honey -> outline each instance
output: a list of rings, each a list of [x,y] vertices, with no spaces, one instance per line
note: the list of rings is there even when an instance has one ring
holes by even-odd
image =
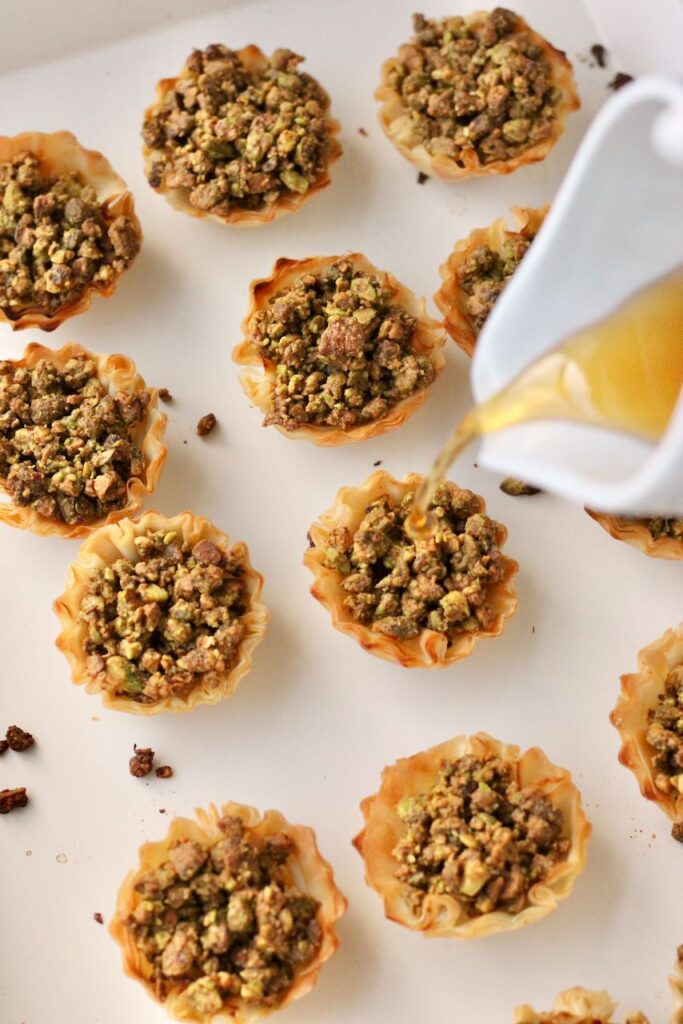
[[[564,419],[630,433],[653,443],[663,434],[678,399],[683,383],[683,266],[639,291],[609,316],[573,334],[558,347],[524,370],[510,385],[467,414],[450,437],[415,496],[415,506],[405,526],[413,539],[425,539],[435,532],[428,511],[430,499],[454,460],[473,439],[522,423],[543,419]]]

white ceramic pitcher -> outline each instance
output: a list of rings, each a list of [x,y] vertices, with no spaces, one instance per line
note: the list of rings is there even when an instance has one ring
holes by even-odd
[[[476,402],[482,402],[511,381],[520,371],[578,329],[605,316],[633,292],[683,263],[683,87],[672,79],[647,76],[623,88],[604,107],[590,126],[537,237],[497,302],[478,339],[472,369],[472,384]],[[661,441],[655,446],[612,431],[551,420],[517,426],[483,439],[478,461],[489,468],[527,480],[547,490],[610,513],[683,515],[683,396]]]

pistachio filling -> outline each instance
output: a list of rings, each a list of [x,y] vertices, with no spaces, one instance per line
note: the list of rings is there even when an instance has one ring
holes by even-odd
[[[466,296],[465,305],[470,320],[476,331],[480,331],[500,294],[528,249],[536,234],[507,231],[502,254],[493,250],[487,245],[480,245],[473,249],[457,269],[458,283]]]
[[[65,305],[79,299],[89,286],[105,286],[132,263],[140,248],[140,239],[135,225],[128,217],[121,215],[111,218],[99,203],[95,189],[77,172],[52,176],[45,173],[38,158],[27,151],[0,165],[0,309],[13,318],[26,309],[34,307],[52,316]]]
[[[683,541],[683,519],[665,518],[660,517],[640,520],[637,521],[643,522],[654,540],[658,540],[666,538],[671,538],[677,541]]]
[[[410,492],[396,505],[385,495],[368,506],[354,533],[344,527],[331,531],[324,563],[342,575],[342,586],[347,595],[342,602],[356,620],[369,624],[373,630],[401,640],[416,638],[424,628],[448,635],[487,628],[495,615],[488,602],[490,587],[504,577],[504,562],[496,540],[500,526],[481,511],[481,499],[470,491],[445,483],[439,487],[431,503],[431,512],[438,522],[437,534],[426,540],[412,540],[405,531],[405,521],[412,508],[414,493]]]
[[[271,207],[283,195],[302,195],[324,175],[331,153],[328,97],[315,79],[297,69],[303,58],[286,49],[276,49],[261,71],[250,70],[235,52],[221,45],[210,45],[205,51],[194,50],[182,73],[144,122],[142,136],[154,156],[149,177],[151,186],[185,190],[191,206],[221,216],[236,209],[255,210]]]
[[[532,787],[520,788],[513,765],[493,755],[482,759],[466,755],[456,760],[443,760],[436,783],[428,792],[400,801],[397,811],[405,826],[405,832],[392,853],[400,865],[394,875],[408,887],[408,897],[415,913],[419,913],[426,894],[448,895],[462,904],[469,919],[496,910],[516,915],[528,905],[528,894],[532,886],[543,881],[558,862],[566,858],[571,843],[563,835],[563,815],[542,792]]]
[[[482,164],[511,160],[552,133],[562,92],[554,83],[552,68],[541,47],[514,12],[498,7],[480,21],[458,16],[437,20],[414,15],[414,39],[401,47],[387,80],[397,92],[410,116],[409,127],[399,141],[411,146],[422,144],[430,155],[449,158],[462,165],[464,154],[474,153]]]
[[[16,505],[30,507],[43,516],[70,524],[78,524],[102,518],[127,504],[127,482],[144,474],[146,466],[144,454],[133,440],[132,432],[145,418],[150,396],[148,391],[120,391],[112,395],[98,378],[96,363],[83,355],[69,360],[61,369],[44,358],[33,367],[24,367],[8,360],[0,361],[0,479]]]
[[[236,547],[224,551],[205,538],[191,547],[174,532],[154,531],[134,537],[138,560],[120,558],[111,565],[93,572],[86,586],[79,618],[88,628],[85,644],[88,672],[103,690],[147,704],[168,697],[185,696],[198,685],[215,687],[236,661],[245,630],[242,619],[249,601],[244,584],[244,558]]]
[[[652,759],[655,770],[655,784],[660,791],[672,797],[674,801],[683,794],[683,664],[672,669],[666,678],[663,691],[659,695],[657,705],[648,712],[648,725],[646,739],[653,751]]]
[[[152,966],[152,979],[160,1000],[171,992],[183,991],[185,1001],[198,1013],[212,1013],[239,1002],[272,1007],[282,1001],[301,968],[311,961],[321,945],[321,928],[316,916],[320,903],[294,885],[286,861],[295,850],[293,840],[282,832],[262,839],[250,836],[239,817],[226,816],[218,823],[224,836],[211,846],[188,839],[177,841],[160,867],[142,874],[135,887],[140,899],[126,923],[137,947]]]
[[[341,258],[320,274],[304,273],[293,286],[276,294],[266,308],[255,313],[249,323],[249,336],[269,364],[275,365],[277,377],[272,390],[272,409],[263,422],[293,430],[304,424],[331,426],[346,430],[384,417],[393,406],[433,381],[435,373],[430,361],[412,348],[417,321],[399,305],[392,303],[390,293],[378,278],[355,269],[350,261]]]

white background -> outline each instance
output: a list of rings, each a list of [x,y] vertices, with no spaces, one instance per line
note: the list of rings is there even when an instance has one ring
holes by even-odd
[[[546,1009],[558,990],[575,984],[609,989],[625,1009],[639,1007],[661,1023],[671,1010],[666,979],[681,931],[681,853],[664,816],[640,797],[633,776],[617,763],[618,737],[606,718],[617,697],[619,673],[635,668],[636,651],[680,618],[681,565],[654,561],[611,539],[579,509],[547,496],[512,500],[468,453],[452,476],[486,496],[490,512],[509,526],[508,552],[520,561],[518,612],[499,639],[479,643],[471,659],[440,672],[407,671],[373,658],[331,627],[327,614],[308,594],[310,578],[301,563],[308,525],[332,501],[339,485],[361,483],[379,458],[394,475],[426,470],[446,433],[468,405],[468,360],[448,341],[448,365],[423,408],[399,431],[359,446],[326,451],[261,428],[259,412],[248,407],[231,360],[251,278],[267,274],[276,258],[359,249],[422,295],[431,296],[439,285],[438,268],[456,240],[517,205],[550,201],[588,121],[609,95],[605,84],[617,69],[589,67],[586,54],[597,37],[577,0],[518,0],[516,8],[573,59],[584,105],[547,161],[507,177],[417,186],[415,170],[398,156],[378,128],[373,94],[381,61],[409,36],[413,0],[347,0],[343,3],[252,2],[188,23],[160,22],[158,31],[0,78],[0,131],[72,129],[85,145],[104,151],[133,190],[146,236],[141,255],[113,297],[46,337],[0,330],[0,355],[16,357],[31,339],[129,353],[149,383],[171,389],[169,460],[154,506],[170,514],[189,507],[249,544],[254,564],[266,575],[264,597],[273,617],[252,671],[231,701],[184,716],[143,718],[110,712],[70,683],[66,662],[53,646],[57,625],[50,603],[61,591],[77,545],[2,528],[0,535],[0,726],[15,722],[35,733],[38,747],[23,756],[8,752],[0,762],[0,786],[29,786],[30,808],[0,819],[0,1022],[13,1024],[153,1024],[165,1016],[121,970],[119,951],[92,913],[110,918],[119,882],[136,861],[138,844],[164,835],[170,816],[227,799],[280,809],[291,820],[312,825],[351,905],[340,929],[342,944],[311,995],[282,1013],[283,1024],[438,1024],[507,1022],[521,1001]],[[540,744],[552,760],[573,770],[594,826],[587,867],[570,899],[545,921],[514,934],[470,942],[429,941],[384,920],[379,898],[363,884],[362,864],[349,842],[361,824],[358,800],[376,789],[382,765],[455,735],[480,729],[523,746]],[[142,174],[138,128],[157,79],[177,72],[192,47],[220,41],[230,45],[290,46],[308,56],[306,66],[327,87],[343,129],[344,156],[333,170],[333,185],[298,213],[265,228],[242,232],[177,214],[149,189]],[[152,746],[176,771],[172,780],[139,781],[128,775],[133,743]],[[221,426],[205,441],[194,436],[198,417],[214,411]],[[108,5],[92,3],[81,8],[99,35]],[[425,2],[428,15],[468,10],[469,4]]]

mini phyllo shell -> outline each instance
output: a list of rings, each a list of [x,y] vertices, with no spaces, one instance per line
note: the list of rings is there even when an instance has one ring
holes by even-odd
[[[346,910],[347,901],[335,885],[332,869],[319,853],[312,829],[288,823],[278,811],[267,811],[262,817],[254,808],[230,802],[221,808],[197,809],[196,819],[174,818],[165,839],[141,846],[138,868],[127,875],[119,891],[110,932],[121,948],[125,973],[141,983],[174,1020],[204,1024],[215,1021],[249,1024],[305,995],[314,987],[320,970],[339,945],[335,924]]]
[[[0,488],[10,496],[12,502],[0,504],[0,521],[39,534],[76,538],[85,536],[100,526],[140,512],[145,497],[155,491],[168,451],[162,441],[168,419],[158,409],[158,391],[148,388],[127,356],[93,354],[75,343],[53,350],[32,342],[19,360],[0,360]]]
[[[304,561],[315,577],[310,593],[330,612],[333,626],[354,639],[368,652],[407,667],[433,668],[447,666],[470,655],[478,638],[498,636],[518,605],[512,582],[519,565],[500,553],[508,533],[503,525],[487,517],[483,498],[450,482],[440,485],[430,507],[440,524],[434,537],[415,541],[408,536],[404,525],[422,477],[411,473],[400,482],[383,470],[374,472],[361,486],[340,488],[334,504],[311,526]]]
[[[547,205],[537,209],[513,207],[511,211],[515,227],[511,230],[505,218],[500,218],[488,227],[473,230],[466,239],[457,242],[446,262],[440,268],[442,286],[433,299],[444,317],[446,329],[459,346],[469,355],[473,355],[478,335],[499,295],[519,264],[537,233],[549,209]]]
[[[9,322],[14,330],[31,327],[52,331],[68,318],[88,310],[93,294],[111,297],[123,272],[130,267],[140,248],[143,233],[135,213],[132,194],[101,153],[85,149],[70,132],[62,131],[49,134],[31,131],[12,137],[0,137],[0,321]]]
[[[648,518],[640,518],[612,515],[586,508],[587,514],[615,539],[628,543],[650,557],[671,560],[683,560],[683,519],[658,517]]]
[[[672,835],[683,843],[683,623],[666,632],[658,639],[641,650],[638,655],[638,672],[621,676],[621,694],[609,718],[620,734],[622,743],[619,755],[620,762],[631,770],[637,779],[642,795],[658,804],[673,822]]]
[[[544,159],[562,133],[566,116],[580,106],[571,65],[563,52],[556,49],[513,11],[498,8],[490,12],[480,12],[437,20],[414,15],[414,37],[383,65],[376,98],[380,103],[379,119],[384,131],[401,154],[426,174],[456,181],[474,175],[507,174],[524,165]]]
[[[583,867],[591,828],[583,811],[580,795],[568,772],[551,764],[538,747],[521,754],[517,746],[507,745],[482,732],[470,737],[460,736],[384,768],[379,792],[360,803],[366,824],[353,843],[364,860],[366,883],[380,893],[386,917],[430,937],[474,938],[517,929],[549,915],[568,894]]]
[[[671,1024],[683,1024],[683,945],[680,945],[677,950],[676,959],[673,972],[670,978],[670,986],[672,990],[674,998],[674,1011]]]
[[[354,253],[343,256],[315,257],[302,260],[278,259],[270,277],[251,282],[251,305],[242,326],[243,340],[233,351],[234,362],[247,367],[240,379],[247,397],[264,415],[264,425],[274,425],[289,438],[310,440],[321,446],[333,446],[374,437],[401,425],[425,400],[429,387],[445,365],[442,349],[446,338],[442,327],[426,315],[424,302],[387,272],[376,269],[364,255]]]
[[[252,668],[252,653],[265,634],[268,612],[259,599],[264,578],[251,567],[246,544],[231,540],[206,519],[185,511],[171,518],[150,510],[137,520],[126,519],[97,531],[82,545],[77,559],[69,569],[66,591],[53,604],[62,628],[56,644],[69,660],[73,682],[92,694],[100,694],[106,708],[143,714],[190,711],[201,702],[211,704],[233,695],[240,679]]]
[[[615,1024],[614,1015],[617,1004],[606,991],[590,991],[578,986],[559,993],[555,1000],[552,1011],[537,1013],[528,1004],[515,1009],[514,1024]],[[648,1020],[641,1012],[629,1013],[623,1024],[649,1024]]]
[[[145,172],[151,186],[176,209],[196,217],[208,217],[227,225],[256,226],[268,223],[284,214],[298,211],[305,202],[330,184],[330,167],[342,152],[337,137],[341,125],[331,116],[329,97],[317,80],[297,67],[305,59],[287,49],[278,49],[269,57],[254,45],[235,51],[216,43],[191,54],[178,77],[159,81],[155,101],[146,111],[142,130]]]

